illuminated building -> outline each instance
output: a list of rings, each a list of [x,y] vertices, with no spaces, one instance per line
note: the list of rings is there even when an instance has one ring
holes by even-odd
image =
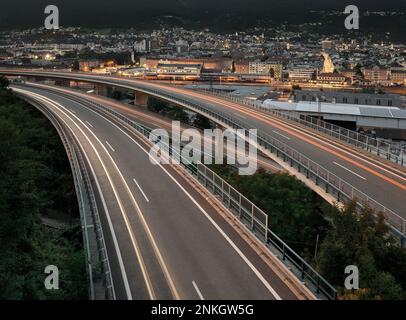
[[[370,82],[378,84],[379,83],[383,84],[387,83],[390,77],[390,70],[389,70],[385,68],[381,68],[377,66],[375,66],[371,68],[362,68],[362,72],[365,79],[366,80],[370,81]]]
[[[279,80],[282,78],[282,65],[280,64],[267,62],[255,61],[253,62],[249,62],[248,72],[249,74],[268,75],[273,74],[272,78]]]
[[[157,73],[158,79],[171,79],[190,80],[199,79],[202,68],[202,64],[175,64],[159,63],[157,67]]]

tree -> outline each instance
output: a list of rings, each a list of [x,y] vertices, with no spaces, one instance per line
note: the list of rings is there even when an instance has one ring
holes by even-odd
[[[64,148],[56,131],[41,113],[17,98],[10,90],[0,87],[0,240],[0,299],[85,299],[87,295],[87,285],[80,225],[75,227],[79,230],[73,240],[70,232],[69,237],[62,232],[49,229],[41,224],[40,216],[49,209],[56,211],[70,210],[79,222],[76,196],[69,164]],[[57,292],[46,290],[43,285],[43,277],[44,263],[64,266],[65,272],[61,280],[63,285]]]
[[[4,89],[8,87],[10,84],[9,80],[7,78],[0,76],[0,89]]]
[[[394,275],[387,271],[394,270],[387,265],[384,269],[382,265],[385,254],[387,243],[391,243],[388,234],[389,230],[385,222],[384,216],[380,213],[376,214],[374,210],[366,206],[359,211],[357,209],[356,199],[346,205],[343,209],[333,209],[330,213],[331,222],[333,227],[328,233],[326,237],[321,244],[319,256],[317,260],[318,268],[323,275],[335,286],[342,288],[344,284],[344,279],[346,275],[344,273],[345,267],[349,265],[356,265],[360,273],[360,288],[364,289],[363,291],[356,293],[343,290],[343,300],[352,296],[358,299],[401,299],[404,294],[401,284]],[[406,257],[406,253],[404,249],[400,248],[403,252],[402,256]],[[398,272],[397,277],[401,279],[403,275]],[[403,262],[396,264],[396,267],[401,267]]]
[[[199,128],[204,129],[211,129],[213,126],[210,120],[206,117],[199,114],[197,114],[195,119],[194,121],[194,125]]]

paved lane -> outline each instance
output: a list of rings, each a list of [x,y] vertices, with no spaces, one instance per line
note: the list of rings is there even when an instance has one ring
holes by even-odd
[[[48,98],[47,105],[54,112],[74,131],[85,150],[93,167],[107,205],[124,268],[120,268],[117,250],[112,244],[113,235],[110,231],[106,238],[110,239],[108,250],[113,263],[114,281],[118,284],[119,298],[126,298],[125,279],[126,277],[132,299],[165,298],[198,299],[202,296],[206,299],[293,299],[297,298],[278,276],[268,268],[259,256],[248,246],[244,244],[238,234],[217,219],[215,210],[172,169],[155,165],[149,161],[147,144],[102,116],[78,103],[64,97],[37,89],[29,89],[34,93]],[[103,219],[105,233],[109,229],[107,219]]]

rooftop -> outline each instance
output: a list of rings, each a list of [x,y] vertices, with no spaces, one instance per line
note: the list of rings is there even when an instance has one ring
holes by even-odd
[[[290,111],[317,113],[319,112],[327,114],[335,114],[357,116],[361,116],[385,118],[406,119],[406,111],[396,107],[388,107],[364,105],[348,104],[340,104],[321,102],[322,103],[304,101],[298,102],[285,102],[273,100],[265,100],[263,104],[266,107]]]

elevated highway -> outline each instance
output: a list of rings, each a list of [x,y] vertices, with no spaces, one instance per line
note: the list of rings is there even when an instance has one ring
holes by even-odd
[[[13,89],[24,98],[40,104],[53,114],[73,136],[85,156],[96,195],[97,204],[101,212],[101,221],[113,280],[114,296],[118,299],[308,299],[315,298],[292,273],[274,257],[274,268],[269,263],[262,252],[257,252],[250,242],[255,241],[252,237],[248,239],[224,219],[213,204],[213,197],[195,188],[179,168],[151,164],[148,154],[149,146],[147,142],[120,122],[66,95],[40,88],[22,86]]]
[[[260,111],[251,109],[237,103],[179,87],[122,78],[79,73],[13,70],[1,69],[0,74],[56,79],[68,79],[76,81],[85,81],[107,86],[113,86],[127,89],[135,92],[157,97],[201,113],[223,125],[234,123],[247,128],[258,128],[258,135],[269,145],[262,150],[286,170],[295,175],[315,191],[332,203],[338,200],[345,200],[354,197],[359,199],[360,204],[365,203],[385,213],[393,227],[402,234],[406,234],[406,210],[404,206],[406,199],[406,173],[404,169],[383,160],[375,158],[355,149],[334,141],[311,130],[299,127],[289,122]],[[277,150],[271,150],[277,144]]]

